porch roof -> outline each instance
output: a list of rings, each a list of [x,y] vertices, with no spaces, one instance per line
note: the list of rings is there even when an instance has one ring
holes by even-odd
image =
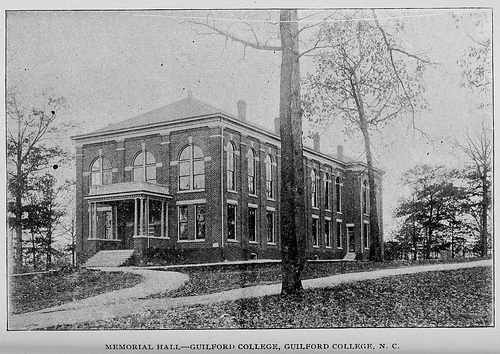
[[[122,183],[103,185],[90,186],[89,195],[84,198],[92,201],[115,200],[131,199],[138,197],[143,197],[147,196],[159,199],[171,199],[170,191],[168,186],[145,182],[126,182]]]

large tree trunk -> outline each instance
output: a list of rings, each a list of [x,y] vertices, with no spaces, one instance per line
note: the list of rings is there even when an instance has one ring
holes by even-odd
[[[370,138],[366,122],[366,119],[363,115],[361,127],[364,139],[367,164],[369,188],[369,199],[370,205],[369,209],[370,241],[370,253],[369,257],[371,261],[379,262],[383,261],[383,254],[380,239],[380,235],[379,220],[377,204],[377,187],[375,183],[373,161],[370,144],[371,146]]]
[[[280,10],[280,29],[282,49],[281,77],[280,86],[280,128],[282,161],[281,166],[281,208],[280,212],[281,220],[282,270],[282,294],[287,295],[300,293],[302,286],[300,275],[305,263],[306,235],[304,184],[303,145],[302,144],[302,125],[300,101],[300,79],[298,29],[298,23],[297,10]]]
[[[485,167],[481,177],[482,183],[482,192],[481,209],[482,207],[481,214],[481,256],[484,257],[488,255],[488,208],[489,204],[488,189],[487,169]]]
[[[378,215],[376,186],[374,177],[373,156],[372,158],[370,136],[368,128],[368,124],[364,108],[364,104],[359,89],[358,80],[353,69],[350,70],[351,76],[350,81],[352,90],[356,104],[359,117],[360,128],[363,135],[364,141],[367,164],[369,187],[370,213],[369,217],[370,233],[370,253],[369,257],[371,261],[383,262],[383,251],[380,239],[379,219]]]

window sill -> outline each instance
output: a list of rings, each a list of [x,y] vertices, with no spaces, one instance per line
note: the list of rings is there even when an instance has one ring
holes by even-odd
[[[249,241],[250,244],[258,244],[258,242],[256,241]]]
[[[274,242],[268,242],[267,244],[271,246],[275,246],[278,245]]]
[[[230,243],[238,243],[238,240],[234,239],[227,239],[227,242]]]
[[[178,190],[177,193],[179,194],[190,193],[194,193],[205,192],[205,189],[198,189],[194,190]]]
[[[235,194],[237,194],[239,193],[235,190],[233,190],[227,189],[227,192]]]
[[[337,247],[337,249],[342,250],[343,250],[343,247]]]
[[[120,242],[123,240],[119,239],[109,239],[93,238],[87,238],[87,241],[101,241],[116,242]]]
[[[178,243],[196,243],[205,242],[205,239],[198,239],[194,240],[177,240]]]
[[[319,245],[313,245],[313,248],[319,248]]]
[[[277,200],[273,198],[267,198],[268,202],[269,201],[275,202]]]
[[[258,196],[254,194],[248,194],[249,197],[258,198]]]
[[[133,236],[133,239],[139,239],[143,238],[148,239],[171,239],[168,237],[154,236],[140,235],[137,235]]]
[[[325,248],[329,249],[333,249],[332,248],[331,246],[325,246]]]

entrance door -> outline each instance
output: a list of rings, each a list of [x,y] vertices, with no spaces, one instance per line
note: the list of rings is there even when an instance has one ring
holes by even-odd
[[[347,229],[348,248],[348,249],[350,253],[356,252],[355,251],[355,244],[354,227],[352,226],[348,226]]]
[[[99,239],[110,240],[114,239],[112,216],[112,212],[111,207],[97,207],[96,224],[96,233],[95,237]]]
[[[134,234],[134,200],[125,200],[121,201],[117,204],[118,230],[119,237],[122,242],[122,247],[125,249],[134,249],[134,242],[133,238]]]

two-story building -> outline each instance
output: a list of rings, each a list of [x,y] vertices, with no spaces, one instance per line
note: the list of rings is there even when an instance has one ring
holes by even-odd
[[[137,264],[144,263],[146,255],[160,254],[167,263],[196,263],[228,260],[277,259],[281,258],[280,241],[280,180],[281,156],[278,119],[274,121],[277,131],[272,132],[246,121],[246,103],[239,100],[237,117],[194,98],[189,94],[187,98],[158,109],[95,131],[73,137],[76,147],[76,205],[77,255],[79,265],[85,262],[92,256],[111,257],[112,252],[98,252],[113,250],[129,250]],[[369,191],[365,164],[351,159],[343,154],[343,149],[340,145],[334,155],[320,151],[319,136],[315,136],[313,149],[305,148],[307,220],[309,233],[307,253],[310,258],[337,259],[356,254],[357,259],[367,259],[369,249],[368,196]],[[382,206],[381,190],[382,172],[377,170],[377,191],[379,212]]]

